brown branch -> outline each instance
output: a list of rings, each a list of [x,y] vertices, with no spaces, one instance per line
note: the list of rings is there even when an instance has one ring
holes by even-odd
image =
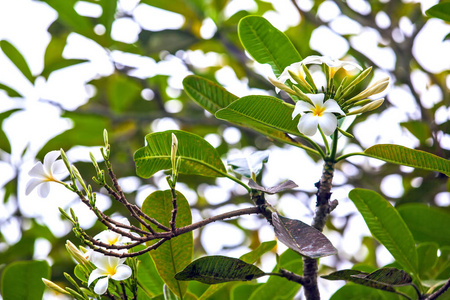
[[[441,288],[432,294],[428,296],[425,300],[432,300],[436,299],[447,291],[450,287],[450,278]]]
[[[175,233],[176,229],[176,225],[177,207],[177,198],[176,191],[173,187],[171,190],[172,198],[172,204],[173,208],[171,212],[171,219],[169,223],[170,224],[171,232],[174,233]]]

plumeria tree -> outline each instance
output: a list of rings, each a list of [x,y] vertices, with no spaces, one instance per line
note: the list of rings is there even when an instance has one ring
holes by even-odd
[[[28,272],[39,277],[49,289],[75,299],[291,299],[301,294],[307,299],[321,299],[319,280],[351,282],[334,293],[331,299],[446,299],[450,286],[448,247],[442,246],[440,233],[434,236],[429,232],[443,225],[443,236],[447,231],[448,213],[423,205],[395,207],[379,193],[370,189],[356,188],[351,190],[348,196],[364,219],[373,237],[390,252],[395,261],[382,267],[354,265],[351,269],[323,270],[319,258],[336,255],[339,251],[326,236],[329,220],[341,200],[333,197],[333,179],[337,166],[355,156],[365,156],[393,164],[434,172],[440,176],[450,176],[450,161],[431,153],[393,144],[376,144],[357,152],[346,151],[347,140],[353,140],[352,124],[384,104],[383,94],[391,82],[389,77],[374,81],[371,66],[364,66],[351,56],[340,60],[326,56],[311,55],[304,58],[286,35],[274,27],[264,17],[248,16],[240,19],[237,27],[240,41],[245,49],[256,62],[270,65],[276,78],[267,78],[276,94],[238,97],[210,79],[197,75],[189,75],[183,79],[184,90],[191,99],[216,118],[267,137],[272,142],[299,148],[322,164],[322,173],[317,175],[314,197],[315,210],[310,225],[301,220],[288,218],[266,199],[267,196],[296,189],[297,184],[289,179],[271,187],[262,186],[262,172],[271,152],[258,150],[244,158],[227,160],[226,167],[218,151],[202,137],[187,130],[170,130],[149,133],[133,155],[136,175],[144,179],[151,179],[158,171],[166,172],[166,189],[154,191],[139,206],[126,195],[111,159],[117,145],[111,143],[108,131],[104,129],[100,160],[90,154],[94,176],[91,180],[70,161],[64,150],[48,152],[28,173],[31,178],[25,189],[27,196],[36,189],[39,196],[45,198],[51,193],[50,186],[59,184],[75,194],[78,200],[93,212],[105,231],[93,233],[80,225],[79,217],[73,209],[60,208],[60,214],[72,224],[75,237],[65,243],[67,254],[77,262],[73,272],[64,273],[68,285],[49,280],[49,266],[41,261],[12,265],[2,274],[2,294],[6,300],[17,296],[17,277]],[[257,215],[271,226],[277,240],[262,242],[251,251],[238,258],[219,255],[206,255],[195,257],[193,231],[218,221],[240,218],[246,215]],[[193,222],[192,211],[187,198],[176,187],[188,176],[198,176],[207,183],[210,178],[222,177],[240,186],[246,198],[245,208],[232,210]],[[97,197],[99,193],[107,194],[122,210],[120,218],[99,208]],[[277,245],[288,249],[277,254],[275,268],[267,271],[257,263],[263,255],[273,250]],[[440,5],[430,12],[440,17],[439,8],[449,10],[447,5]],[[432,228],[428,230],[418,230],[416,222]]]

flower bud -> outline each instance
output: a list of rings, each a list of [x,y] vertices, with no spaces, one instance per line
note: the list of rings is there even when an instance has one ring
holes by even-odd
[[[351,111],[348,114],[347,112],[347,116],[352,115],[360,114],[363,113],[377,109],[379,107],[383,104],[384,100],[384,98],[382,98],[371,102],[365,105],[358,109]]]
[[[389,84],[389,78],[387,77],[376,82],[367,88],[357,95],[350,99],[346,101],[345,102],[349,104],[365,98],[367,98],[372,95],[377,94],[385,90]]]
[[[66,295],[70,295],[71,294],[53,282],[44,278],[42,278],[43,283],[49,288],[59,293],[66,294]]]
[[[85,253],[81,252],[71,241],[67,240],[65,245],[67,250],[72,257],[80,264],[89,264],[89,262],[86,258],[85,255],[86,257]]]
[[[73,164],[72,166],[72,171],[75,177],[81,185],[86,192],[88,192],[88,189],[82,177],[81,176],[81,175],[78,170]]]
[[[279,90],[282,90],[288,93],[289,94],[293,95],[297,95],[295,92],[283,83],[281,81],[274,79],[270,77],[268,77],[268,78],[272,85],[276,87],[277,91],[276,91],[278,94]]]

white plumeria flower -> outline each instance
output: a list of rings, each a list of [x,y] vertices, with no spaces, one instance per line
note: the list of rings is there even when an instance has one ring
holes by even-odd
[[[93,270],[89,277],[88,282],[88,287],[94,281],[100,277],[94,288],[94,292],[99,295],[103,294],[107,291],[109,280],[110,278],[117,281],[125,280],[131,276],[132,272],[131,268],[127,265],[124,264],[126,258],[120,258],[111,256],[107,256],[101,253],[97,252],[93,252],[90,257],[90,261],[98,268]]]
[[[93,238],[101,242],[111,245],[116,245],[118,246],[125,245],[132,242],[130,238],[127,237],[108,229],[101,232],[95,236]],[[125,218],[122,218],[115,220],[125,225],[130,225],[130,222]],[[120,228],[123,231],[128,233],[129,231],[128,229]],[[131,234],[139,236],[138,234],[133,233]]]
[[[303,65],[314,64],[326,64],[330,68],[331,74],[331,78],[341,67],[348,71],[356,68],[363,71],[363,68],[357,64],[353,62],[349,61],[343,61],[331,58],[327,56],[321,56],[313,55],[307,57],[301,61],[292,64],[284,69],[284,70],[278,79],[280,82],[284,83],[288,80],[291,80],[291,82],[295,83],[295,81],[290,74],[289,71],[293,73],[298,76],[301,80],[307,84],[305,77],[305,73],[303,69]],[[277,88],[276,87],[277,94],[281,89]]]
[[[347,61],[343,61],[336,59],[334,59],[328,56],[316,56],[312,55],[314,56],[309,56],[305,58],[302,62],[304,64],[326,64],[330,69],[331,73],[331,77],[333,77],[336,72],[341,68],[343,68],[347,71],[353,70],[355,68],[359,69],[361,71],[364,69],[356,63],[355,62]]]
[[[278,81],[279,81],[284,84],[287,80],[292,80],[290,81],[294,83],[296,82],[292,77],[289,72],[289,71],[293,73],[298,76],[301,80],[307,84],[305,77],[306,76],[302,66],[303,65],[303,61],[295,63],[294,63],[284,69],[281,75],[279,76]],[[276,86],[276,92],[279,93],[280,89]]]
[[[62,160],[56,160],[60,155],[60,151],[51,151],[45,155],[43,165],[41,162],[37,162],[29,172],[28,174],[33,178],[27,183],[25,192],[27,196],[38,186],[38,195],[43,198],[47,197],[50,191],[50,182],[54,182],[63,183],[60,181],[68,175],[67,168]]]
[[[319,125],[324,134],[330,136],[337,129],[337,118],[333,113],[338,113],[342,115],[345,115],[335,100],[329,99],[324,102],[325,95],[322,93],[317,94],[306,94],[310,99],[314,105],[314,106],[304,101],[298,101],[295,106],[292,116],[293,120],[299,113],[301,116],[297,127],[301,133],[312,137],[317,131]]]

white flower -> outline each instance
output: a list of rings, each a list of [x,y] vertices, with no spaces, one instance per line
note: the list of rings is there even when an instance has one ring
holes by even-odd
[[[343,61],[336,59],[332,59],[331,57],[327,56],[318,56],[312,55],[314,56],[309,56],[305,58],[302,62],[304,64],[326,64],[330,69],[331,73],[331,77],[333,77],[336,72],[341,68],[343,68],[348,71],[352,70],[352,69],[356,68],[360,70],[363,70],[363,68],[357,64],[353,62],[349,61]]]
[[[97,268],[90,275],[88,281],[88,285],[89,285],[98,278],[100,278],[96,284],[94,288],[94,292],[99,295],[104,294],[107,290],[108,286],[108,282],[110,278],[117,281],[124,280],[130,277],[132,273],[131,268],[127,265],[124,264],[126,258],[120,258],[111,256],[107,256],[101,253],[97,252],[93,252],[91,255],[90,260]]]
[[[296,82],[292,77],[289,71],[295,74],[301,80],[306,84],[307,84],[305,77],[306,76],[302,66],[303,65],[303,61],[295,63],[294,63],[284,69],[284,70],[278,79],[278,81],[279,81],[284,84],[288,79],[292,81],[291,82],[295,83]],[[277,86],[276,89],[277,94],[280,90]]]
[[[115,245],[119,246],[128,244],[128,243],[132,242],[130,238],[123,236],[120,234],[108,229],[101,232],[95,236],[94,235],[94,239],[107,244],[111,245]],[[125,225],[130,225],[129,221],[125,218],[122,218],[115,220]],[[120,228],[123,231],[128,233],[129,231],[128,229]],[[139,236],[138,235],[134,233],[131,234]]]
[[[327,56],[321,56],[313,55],[307,57],[301,61],[292,64],[284,69],[284,70],[278,79],[280,82],[285,83],[288,79],[294,83],[296,82],[292,77],[289,72],[289,71],[293,73],[302,81],[307,84],[305,77],[305,73],[303,69],[303,65],[314,64],[326,64],[330,68],[331,78],[341,67],[348,71],[356,68],[363,71],[362,67],[355,63],[350,61],[343,61],[331,58]],[[281,90],[276,87],[276,91],[277,93]]]
[[[297,127],[301,133],[310,136],[314,135],[317,131],[319,125],[324,134],[330,136],[334,132],[337,127],[337,118],[333,113],[338,113],[342,115],[345,115],[335,100],[329,99],[324,102],[325,95],[322,93],[318,94],[306,94],[310,99],[314,105],[314,106],[304,101],[298,101],[295,106],[292,116],[293,120],[299,113],[301,116]]]
[[[43,198],[47,197],[50,191],[50,182],[57,182],[61,183],[61,179],[65,178],[68,174],[67,168],[62,160],[56,160],[60,155],[60,151],[51,151],[45,155],[43,165],[41,162],[37,162],[29,172],[28,174],[33,178],[27,183],[25,192],[27,196],[29,194],[38,186],[38,195]],[[60,173],[59,179],[54,176]]]

